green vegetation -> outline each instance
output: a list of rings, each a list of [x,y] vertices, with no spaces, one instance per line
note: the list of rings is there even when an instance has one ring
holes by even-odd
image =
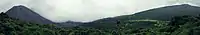
[[[84,27],[80,26],[80,27],[67,28],[57,27],[56,25],[52,24],[40,24],[29,22],[21,21],[17,19],[8,17],[9,16],[4,13],[1,13],[0,16],[0,35],[199,35],[200,31],[200,16],[181,16],[171,17],[173,18],[169,21],[152,20],[148,19],[140,20],[142,19],[138,20],[127,20],[119,21],[115,21],[116,24],[112,25],[114,26],[110,28],[99,27],[95,28],[96,27]],[[106,24],[102,22],[101,24]]]

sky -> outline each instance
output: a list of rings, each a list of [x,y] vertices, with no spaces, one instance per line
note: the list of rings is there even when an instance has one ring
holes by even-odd
[[[188,3],[196,5],[200,5],[200,0],[0,0],[0,12],[5,12],[9,9],[14,6],[21,5],[23,5],[31,9],[42,16],[52,21],[57,22],[63,22],[71,20],[70,21],[84,22],[88,22],[104,18],[113,17],[123,15],[127,15],[132,14],[146,10],[154,8],[162,7],[167,5],[171,5],[179,3],[181,4],[182,3]]]

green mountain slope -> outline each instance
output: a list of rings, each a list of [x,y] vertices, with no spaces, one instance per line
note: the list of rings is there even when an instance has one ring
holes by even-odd
[[[111,18],[103,19],[92,22],[89,23],[79,27],[77,26],[78,27],[67,28],[57,27],[53,24],[41,24],[29,22],[22,21],[19,19],[9,17],[6,13],[1,13],[0,16],[0,35],[199,35],[200,31],[200,15],[196,14],[192,15],[188,15],[180,16],[175,15],[174,17],[171,17],[167,20],[169,21],[162,21],[158,19],[156,20],[149,19],[149,17],[144,18],[142,17],[130,15],[122,16]],[[165,15],[163,14],[158,14],[161,15]],[[109,22],[112,21],[114,22]]]
[[[154,35],[199,35],[200,31],[200,16],[176,16],[174,17],[173,17],[171,21],[169,22],[171,23],[160,23],[153,25],[156,26],[151,28],[140,30],[141,32],[135,34],[141,34],[145,35],[149,34]]]
[[[55,29],[56,28],[55,25],[51,24],[44,24],[46,25],[41,24],[28,22],[19,20],[20,19],[11,18],[6,14],[5,13],[1,13],[0,16],[0,35],[40,35],[38,34],[43,35],[41,34],[46,35],[51,34],[55,34],[54,28]]]
[[[133,24],[127,24],[129,23],[125,24],[121,24],[115,25],[119,27],[114,28],[116,29],[106,28],[100,28],[102,29],[98,28],[84,28],[78,27],[68,28],[64,28],[56,27],[55,25],[51,24],[42,24],[27,22],[19,20],[20,19],[11,18],[6,14],[5,13],[1,13],[0,16],[0,35],[130,35],[134,33],[135,31],[135,33],[139,30],[143,28],[137,29],[130,27],[132,26],[136,26]],[[145,21],[147,20],[142,20],[134,21],[131,20],[127,22],[133,23],[133,22],[137,23],[139,21]],[[153,20],[150,20],[151,22],[156,23],[158,23]]]
[[[106,18],[102,19],[87,23],[84,23],[86,24],[82,26],[93,27],[102,27],[100,28],[109,27],[107,28],[112,27],[120,22],[123,23],[127,23],[129,22],[125,22],[123,21],[134,20],[143,20],[147,19],[152,20],[156,20],[167,21],[171,20],[171,17],[176,16],[178,16],[190,15],[197,16],[195,15],[200,14],[200,7],[192,6],[187,4],[184,4],[180,5],[169,6],[158,8],[152,9],[145,11],[130,15],[125,15],[112,18]],[[141,26],[145,26],[148,27],[152,24],[147,24],[149,25],[142,25]],[[139,24],[137,24],[139,25],[135,27],[137,27],[141,25]],[[134,24],[133,22],[132,24]]]
[[[133,14],[136,16],[145,17],[156,20],[169,20],[172,18],[170,17],[177,16],[190,15],[197,16],[195,15],[200,14],[200,7],[192,6],[187,4],[183,4],[181,5],[170,6],[159,8],[153,9],[145,11],[139,13]]]

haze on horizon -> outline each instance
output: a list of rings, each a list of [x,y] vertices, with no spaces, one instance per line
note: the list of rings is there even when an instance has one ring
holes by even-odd
[[[42,16],[55,22],[64,22],[69,20],[73,21],[82,22],[86,22],[93,21],[99,19],[110,17],[118,16],[123,15],[133,14],[141,11],[147,10],[153,8],[161,7],[163,6],[175,4],[180,3],[180,4],[183,3],[189,3],[197,5],[200,5],[200,0],[177,0],[179,1],[171,0],[0,0],[0,10],[1,12],[5,12],[12,7],[18,5],[24,5],[28,7]]]

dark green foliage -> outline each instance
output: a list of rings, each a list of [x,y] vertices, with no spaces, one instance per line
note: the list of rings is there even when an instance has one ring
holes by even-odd
[[[140,16],[128,15],[124,15],[122,16],[115,17],[111,18],[106,18],[98,20],[92,22],[86,23],[83,25],[81,26],[89,27],[102,28],[111,28],[116,27],[114,26],[118,24],[121,23],[119,22],[124,23],[124,21],[135,20],[146,19],[148,18],[138,17]]]
[[[5,13],[1,13],[0,16],[1,20],[0,18],[1,22],[0,20],[0,33],[6,35],[37,35],[42,33],[45,34],[52,34],[56,32],[52,30],[55,28],[54,25],[48,24],[47,25],[32,23],[28,22],[24,22],[13,18],[9,18]],[[44,33],[45,32],[47,33]]]
[[[57,27],[56,25],[52,24],[41,24],[29,22],[20,21],[20,20],[14,18],[10,18],[9,16],[4,13],[1,13],[0,16],[0,35],[199,35],[200,31],[200,16],[179,16],[171,17],[173,18],[169,21],[164,21],[154,20],[146,19],[130,20],[118,20],[113,23],[117,23],[111,26],[114,26],[112,27],[100,27],[102,26],[98,27],[84,27],[80,26],[79,28],[79,26],[71,28],[67,28]],[[106,25],[106,23],[102,22],[101,23]]]
[[[107,27],[110,28],[114,27],[117,23],[115,22],[120,21],[136,20],[149,19],[155,20],[170,21],[171,20],[173,16],[181,16],[188,15],[197,16],[195,15],[200,14],[200,7],[194,6],[187,4],[183,4],[181,5],[177,5],[169,6],[158,8],[156,8],[144,11],[130,15],[125,15],[114,17],[106,18],[94,21],[84,25],[82,26],[93,27],[102,28],[103,26],[103,28]]]
[[[117,23],[114,28],[84,28],[80,27],[66,28],[61,28],[57,27],[53,24],[42,24],[27,22],[21,21],[17,19],[13,18],[11,18],[4,13],[1,13],[0,18],[1,18],[0,21],[1,19],[0,24],[0,34],[3,35],[129,35],[139,32],[139,30],[144,29],[144,27],[140,26],[142,27],[135,27],[135,24],[139,24],[140,22],[142,26],[143,25],[152,23],[156,23],[157,22],[148,21],[142,21],[138,20],[139,21],[134,20],[124,21],[119,21],[115,23]],[[134,24],[131,23],[136,23]],[[145,22],[143,23],[141,22]]]
[[[199,16],[175,16],[177,17],[173,17],[173,19],[169,22],[171,23],[164,23],[162,22],[154,25],[155,27],[144,29],[139,31],[143,31],[139,33],[142,34],[140,33],[145,34],[149,34],[150,33],[154,35],[199,35],[200,28],[199,30],[200,26],[200,20],[199,18],[198,20]]]
[[[124,23],[120,21],[120,23],[119,21],[117,25],[114,26],[118,26],[117,27],[113,29],[107,28],[83,28],[79,27],[69,28],[61,28],[57,27],[53,24],[42,24],[27,22],[21,21],[17,19],[13,18],[11,18],[4,13],[1,13],[0,16],[1,20],[0,18],[1,22],[0,20],[0,34],[3,35],[118,35],[122,34],[120,35],[127,34],[133,34],[132,31],[134,32],[138,32],[136,31],[140,29],[130,28],[131,29],[127,28],[133,25],[130,24],[128,23],[126,24],[122,24]]]
[[[65,28],[59,27],[53,24],[41,24],[44,23],[49,22],[49,20],[46,21],[46,22],[39,19],[39,22],[41,22],[41,23],[37,23],[22,21],[18,19],[14,18],[9,18],[12,17],[7,15],[8,13],[9,15],[9,11],[8,10],[7,14],[3,13],[0,14],[0,35],[199,35],[200,33],[200,15],[198,16],[195,15],[200,13],[200,7],[191,6],[186,4],[184,4],[182,5],[169,6],[161,8],[153,9],[138,13],[131,15],[126,15],[115,17],[102,19],[87,23],[81,26],[71,27],[69,28]],[[23,11],[23,14],[16,16],[15,15],[17,14],[12,12],[18,11],[18,8],[14,9],[15,10],[10,10],[10,14],[11,15],[13,15],[14,17],[24,16],[27,17],[26,15],[34,12],[30,11],[32,10],[28,10],[26,11],[27,8],[22,6],[23,9],[26,9],[21,11]],[[30,17],[36,19],[39,17],[37,16],[33,17]],[[183,16],[185,15],[192,15],[190,16]],[[64,25],[66,24],[60,24],[60,26]],[[24,17],[20,18],[23,19],[24,19]],[[68,23],[72,23],[74,22],[70,22]],[[28,20],[30,19],[28,18],[27,18]],[[33,15],[36,13],[32,14]],[[160,21],[163,20],[165,21]],[[67,23],[66,25],[68,25]],[[30,12],[27,12],[28,11]],[[25,13],[26,12],[28,13]]]

